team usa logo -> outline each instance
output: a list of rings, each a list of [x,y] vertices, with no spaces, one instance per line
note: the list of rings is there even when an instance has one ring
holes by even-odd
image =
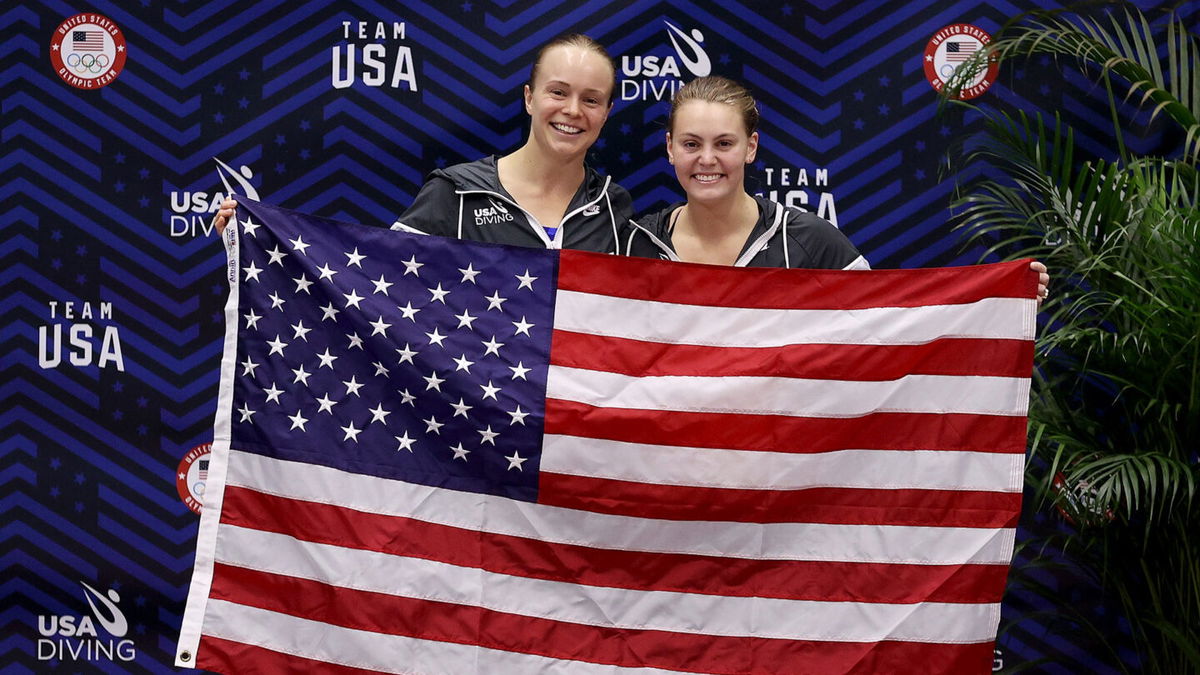
[[[208,474],[211,455],[211,443],[206,443],[194,447],[185,454],[180,463],[176,475],[176,485],[179,496],[188,508],[197,514],[201,513]]]
[[[927,79],[936,91],[940,92],[961,65],[978,53],[992,41],[990,34],[970,24],[954,24],[938,30],[926,46],[924,54],[924,71]],[[998,72],[998,63],[994,60],[990,60],[985,68],[980,71],[962,89],[957,98],[964,100],[976,98],[984,93],[996,79]]]
[[[71,17],[62,22],[53,33],[50,48],[51,61],[56,72],[63,81],[74,87],[82,89],[97,89],[111,83],[122,71],[127,57],[126,42],[121,30],[109,18],[93,13],[83,13]]]

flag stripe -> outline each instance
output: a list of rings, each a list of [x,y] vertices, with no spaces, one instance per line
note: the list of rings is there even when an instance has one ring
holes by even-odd
[[[763,452],[657,445],[549,434],[545,438],[540,469],[557,473],[665,485],[752,489],[800,489],[816,487],[967,490],[1020,492],[1024,455],[944,451],[846,450],[818,453]]]
[[[752,414],[806,417],[857,417],[876,412],[954,413],[997,415],[1024,415],[1028,399],[1029,379],[1020,378],[978,377],[956,377],[929,375],[911,375],[883,383],[767,377],[727,377],[721,378],[678,376],[640,377],[551,365],[547,379],[546,397],[587,404],[655,411]]]
[[[603,665],[574,660],[560,661],[541,656],[349,629],[219,600],[211,601],[220,618],[210,628],[204,647],[235,652],[244,659],[226,655],[225,662],[234,665],[224,672],[326,672],[304,668],[306,657],[319,661],[355,661],[380,673],[466,673],[485,672],[489,675],[527,675],[534,672],[549,675],[660,675],[698,671]],[[887,641],[876,644],[842,643],[817,643],[799,657],[784,662],[790,675],[827,675],[835,671],[855,674],[910,671],[916,662],[929,672],[963,673],[988,671],[993,656],[991,643],[922,645],[906,642]],[[755,670],[740,671],[746,675],[771,675],[773,653],[761,648],[764,640],[746,641],[745,651]],[[232,640],[246,640],[292,654],[284,663],[298,665],[288,670],[274,658],[276,652],[255,648],[246,649]],[[364,670],[330,670],[335,674],[369,672]],[[219,636],[237,636],[227,640]]]
[[[943,339],[920,345],[866,345],[794,344],[777,347],[712,347],[701,345],[666,344],[558,330],[554,332],[551,358],[554,365],[632,375],[659,376],[772,376],[785,372],[787,377],[823,379],[893,380],[908,374],[1025,377],[1030,375],[1034,343],[1028,340]]]
[[[664,667],[684,665],[699,672],[719,674],[760,673],[764,675],[782,675],[796,672],[798,662],[825,673],[849,671],[868,648],[860,643],[844,644],[827,656],[815,652],[813,642],[733,637],[711,637],[700,634],[612,628],[552,621],[503,613],[476,607],[397,597],[367,591],[332,587],[322,583],[221,565],[218,569],[214,596],[223,599],[236,598],[244,605],[304,618],[314,618],[347,628],[438,641],[472,644],[530,654],[626,667],[641,665]],[[882,649],[899,651],[913,657],[931,648],[892,642]],[[885,662],[894,660],[896,656],[884,656]]]
[[[551,400],[547,403],[545,430],[547,434],[575,435],[648,444],[806,453],[851,449],[933,450],[1024,454],[1026,421],[1023,417],[989,415],[897,413],[875,413],[854,418],[807,418],[770,415],[640,411],[622,408],[593,406],[571,401]]]
[[[816,561],[744,560],[714,556],[611,550],[487,533],[419,521],[409,518],[360,512],[331,505],[289,499],[240,488],[229,489],[222,513],[222,523],[286,535],[300,540],[445,562],[463,567],[475,567],[498,573],[618,588],[821,601],[911,603],[926,600],[933,602],[999,602],[1007,570],[1005,565],[927,565]]]
[[[539,499],[543,504],[610,514],[662,519],[763,523],[803,522],[845,525],[862,524],[889,526],[984,528],[1015,527],[1020,505],[1021,493],[1007,493],[929,490],[875,490],[847,488],[816,488],[804,490],[744,490],[670,486],[564,475],[543,471]]]
[[[217,552],[216,562],[388,595],[463,605],[478,605],[494,611],[563,622],[627,629],[703,634],[714,636],[864,642],[892,639],[930,642],[965,643],[989,640],[994,632],[999,603],[915,603],[907,604],[828,602],[752,597],[734,597],[660,591],[634,591],[504,575],[417,558],[399,558],[385,554],[300,541],[287,536],[226,525]],[[396,575],[397,563],[406,573]],[[772,617],[766,626],[762,617]],[[696,621],[703,617],[703,629]]]
[[[729,558],[931,564],[1008,563],[1012,557],[1013,529],[993,531],[970,528],[843,526],[797,523],[755,524],[660,521],[577,511],[484,495],[436,489],[428,486],[349,473],[323,466],[276,460],[232,449],[227,484],[312,502],[327,502],[334,494],[345,507],[364,512],[407,516],[424,521],[482,531],[600,548],[720,556]]]
[[[384,672],[401,673],[399,669],[385,670],[347,666],[324,659],[305,657],[207,634],[201,638],[198,658],[195,667],[201,670],[223,673],[317,673],[332,675],[365,675]],[[229,603],[217,602],[214,607],[221,608]]]
[[[798,344],[902,344],[920,345],[942,338],[986,338],[1028,340],[1034,338],[1034,323],[1027,300],[1014,298],[986,298],[967,305],[934,305],[911,308],[887,307],[856,309],[764,309],[733,307],[705,307],[644,300],[631,300],[558,289],[553,327],[558,330],[665,343],[747,348],[777,347]]]
[[[1038,276],[1030,271],[1028,260],[977,267],[965,274],[963,268],[922,269],[918,275],[909,270],[873,270],[868,273],[856,272],[852,284],[844,271],[740,268],[710,265],[695,265],[599,255],[575,251],[561,251],[558,289],[633,299],[654,298],[663,302],[733,308],[857,309],[873,307],[917,307],[925,305],[964,304],[991,297],[1034,298]]]

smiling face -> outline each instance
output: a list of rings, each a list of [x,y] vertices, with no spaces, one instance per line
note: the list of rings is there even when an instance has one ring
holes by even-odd
[[[581,158],[597,139],[609,112],[614,80],[612,66],[605,58],[593,51],[570,45],[559,45],[546,51],[538,65],[535,78],[524,90],[526,110],[532,118],[530,140],[546,153]]]
[[[741,114],[730,104],[698,100],[692,100],[680,105],[675,112],[672,131],[667,134],[668,157],[675,168],[676,175],[690,202],[708,202],[731,198],[744,191],[744,167],[755,159],[758,141],[758,132],[748,134]]]

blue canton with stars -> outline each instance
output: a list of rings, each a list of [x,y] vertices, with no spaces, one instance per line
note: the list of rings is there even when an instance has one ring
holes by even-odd
[[[247,201],[239,206],[240,254],[237,351],[231,417],[232,447],[265,455],[446,488],[535,500],[541,445],[557,260],[556,252],[465,242],[340,223]]]

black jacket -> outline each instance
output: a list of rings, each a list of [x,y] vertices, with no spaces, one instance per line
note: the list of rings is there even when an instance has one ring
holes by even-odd
[[[734,266],[817,269],[870,269],[868,263],[844,234],[829,222],[811,213],[756,196],[759,212],[759,217]],[[671,240],[672,214],[685,204],[681,202],[626,224],[621,235],[621,254],[673,260],[679,260]]]
[[[618,228],[633,216],[632,201],[627,191],[608,178],[585,166],[585,178],[570,204],[554,236],[549,236],[532,215],[522,209],[500,184],[495,156],[432,171],[412,204],[392,225],[391,229],[479,241],[508,244],[539,248],[564,248],[609,253],[617,253]]]

